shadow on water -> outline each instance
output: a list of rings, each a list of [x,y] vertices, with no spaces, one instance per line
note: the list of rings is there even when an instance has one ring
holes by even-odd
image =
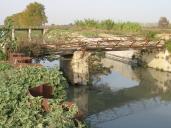
[[[106,71],[97,72],[97,67],[92,66],[95,70],[94,74],[91,69],[91,86],[82,86],[76,87],[70,86],[68,92],[68,99],[74,101],[78,105],[79,109],[85,113],[87,117],[85,121],[89,122],[92,127],[105,128],[111,128],[115,127],[120,128],[128,128],[137,127],[142,128],[146,127],[155,128],[165,127],[166,128],[170,128],[171,124],[169,119],[171,118],[171,74],[166,72],[162,72],[151,69],[137,68],[131,69],[133,68],[129,65],[119,62],[105,58],[102,58],[99,68],[100,69],[104,68]],[[68,75],[72,75],[69,71],[70,71],[69,66],[70,68],[71,59],[67,58],[64,58],[56,63],[58,66],[62,64],[65,70],[68,70]],[[53,66],[54,61],[50,62],[47,60],[45,60],[47,65]],[[111,69],[107,71],[106,69]]]

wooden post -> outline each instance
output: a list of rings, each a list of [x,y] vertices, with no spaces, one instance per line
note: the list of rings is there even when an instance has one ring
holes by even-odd
[[[15,40],[15,29],[12,29],[12,40]]]
[[[41,30],[44,32],[42,32],[43,36],[44,36],[46,32],[46,29]]]
[[[31,40],[31,28],[29,28],[28,31],[28,38],[30,42]]]
[[[47,33],[47,29],[43,28],[42,33],[43,40],[43,44],[46,44],[45,37],[44,39],[45,35],[46,31]]]

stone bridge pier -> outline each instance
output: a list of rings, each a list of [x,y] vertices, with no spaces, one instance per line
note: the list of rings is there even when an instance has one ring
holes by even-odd
[[[90,52],[80,51],[75,51],[72,57],[71,56],[67,57],[69,56],[63,56],[60,60],[60,67],[62,71],[63,71],[65,76],[68,78],[69,82],[73,85],[87,85],[89,81],[90,77],[89,72],[89,68],[88,59],[91,55],[91,53]]]

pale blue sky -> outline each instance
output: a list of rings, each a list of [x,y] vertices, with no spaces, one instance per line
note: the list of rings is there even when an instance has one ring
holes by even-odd
[[[171,19],[171,0],[1,0],[0,3],[0,24],[3,24],[5,17],[10,15],[21,11],[25,9],[26,5],[32,2],[36,1],[41,3],[45,6],[46,10],[46,13],[48,17],[49,24],[67,24],[72,22],[77,19],[92,18],[99,20],[108,18],[112,19],[116,21],[125,21],[146,22],[157,22],[161,15],[162,16],[166,16],[170,21]]]

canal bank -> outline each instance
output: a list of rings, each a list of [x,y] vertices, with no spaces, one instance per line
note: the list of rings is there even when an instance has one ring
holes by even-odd
[[[145,65],[147,67],[162,71],[169,72],[171,72],[171,55],[168,50],[143,50],[139,51],[135,50],[129,50],[127,51],[116,51],[106,52],[106,57],[113,60],[120,61],[124,63],[130,64],[134,64],[139,63],[139,65]]]
[[[136,52],[136,50],[128,50],[126,51],[110,51],[105,53],[106,58],[108,58],[113,60],[118,61],[129,64],[133,63],[133,59],[132,58]]]

